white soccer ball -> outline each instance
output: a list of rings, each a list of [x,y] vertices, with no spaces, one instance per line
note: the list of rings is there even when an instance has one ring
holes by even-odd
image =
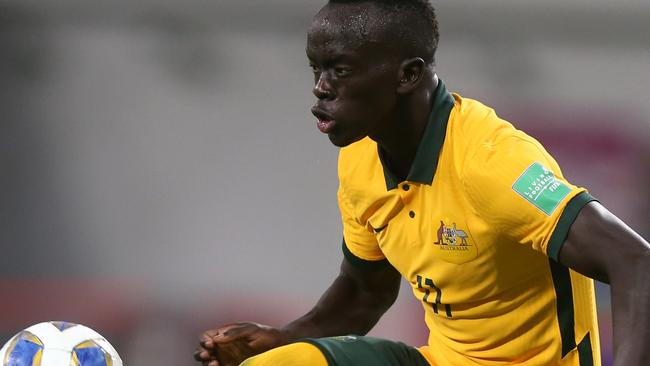
[[[122,360],[116,351],[105,338],[93,330],[85,326],[67,322],[52,321],[37,324],[25,329],[10,339],[0,350],[0,365],[5,366],[123,366]]]

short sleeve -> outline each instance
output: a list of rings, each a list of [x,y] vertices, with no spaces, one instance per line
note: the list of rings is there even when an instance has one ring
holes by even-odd
[[[343,230],[343,251],[348,261],[354,264],[366,264],[370,265],[385,261],[385,257],[381,250],[375,237],[359,220],[354,213],[355,212],[349,198],[346,193],[342,185],[340,185],[338,191],[338,202],[342,220]]]
[[[570,228],[582,207],[594,199],[583,188],[572,185],[564,178],[558,165],[537,141],[524,135],[514,134],[504,138],[485,142],[478,148],[463,173],[463,184],[475,212],[488,225],[489,230],[498,232],[500,237],[528,246],[547,255],[557,261],[560,250],[568,234]]]

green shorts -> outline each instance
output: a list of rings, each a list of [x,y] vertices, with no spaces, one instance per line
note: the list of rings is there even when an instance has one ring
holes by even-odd
[[[431,366],[416,348],[407,345],[403,343],[372,337],[348,335],[350,336],[332,337],[313,339],[303,339],[299,341],[313,344],[322,351],[330,366]]]

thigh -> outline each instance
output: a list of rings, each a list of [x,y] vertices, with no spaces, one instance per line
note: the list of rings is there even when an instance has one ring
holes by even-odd
[[[379,338],[350,335],[352,336],[332,337],[300,340],[305,342],[313,344],[321,350],[328,362],[329,366],[430,366],[419,351],[413,347],[402,343]]]
[[[303,366],[307,365],[312,366],[328,366],[329,362],[319,348],[312,344],[305,342],[298,342],[275,348],[246,360],[239,366]]]

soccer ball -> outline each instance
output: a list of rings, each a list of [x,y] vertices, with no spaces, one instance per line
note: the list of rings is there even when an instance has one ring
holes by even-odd
[[[0,365],[5,366],[123,366],[122,361],[116,351],[105,338],[90,328],[72,323],[57,321],[50,321],[37,324],[23,330],[8,341],[0,350]]]

